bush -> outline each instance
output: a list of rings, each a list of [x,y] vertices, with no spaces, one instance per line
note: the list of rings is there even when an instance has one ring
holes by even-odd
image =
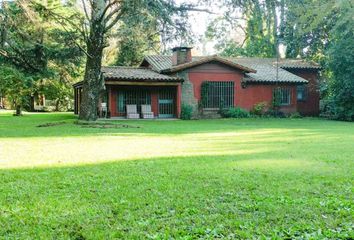
[[[263,116],[265,114],[267,107],[267,102],[262,102],[255,104],[252,110],[251,109],[251,114],[257,116]]]
[[[284,118],[287,116],[284,113],[278,110],[274,109],[269,109],[265,114],[265,116],[270,117],[280,118]]]
[[[220,115],[225,118],[248,118],[250,117],[250,113],[244,109],[243,109],[239,107],[235,107],[237,108],[232,108],[224,109],[220,110]]]
[[[186,120],[190,120],[192,117],[193,112],[193,108],[192,106],[183,104],[181,110],[181,119]]]
[[[292,118],[302,118],[301,114],[298,112],[293,112],[295,113],[291,113],[289,117]]]
[[[353,110],[349,110],[349,107],[347,108],[342,107],[337,105],[335,101],[336,100],[330,99],[328,100],[326,100],[322,101],[320,109],[321,112],[320,117],[323,117],[329,119],[335,120],[350,121],[354,121],[354,108]]]
[[[43,109],[44,112],[54,112],[55,110],[55,106],[44,106]]]

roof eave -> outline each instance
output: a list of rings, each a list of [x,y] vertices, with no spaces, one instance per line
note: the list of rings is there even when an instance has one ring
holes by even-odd
[[[308,70],[315,70],[319,71],[323,69],[322,67],[318,66],[281,66],[281,68],[285,70],[288,69],[293,69]]]
[[[245,83],[261,83],[265,84],[263,83],[276,84],[307,84],[308,82],[307,80],[303,81],[277,81],[261,80],[251,79],[249,80],[244,80]]]
[[[134,78],[124,78],[110,77],[105,77],[104,80],[107,81],[111,80],[118,81],[141,82],[182,82],[185,80],[182,78],[164,79],[157,78],[143,79],[145,78],[140,79]]]

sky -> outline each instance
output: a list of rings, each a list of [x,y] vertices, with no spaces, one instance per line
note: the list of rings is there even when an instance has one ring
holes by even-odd
[[[209,23],[216,18],[220,16],[222,16],[223,12],[220,8],[219,10],[216,6],[207,9],[211,11],[215,14],[211,14],[204,12],[190,12],[189,15],[189,19],[191,27],[191,31],[198,36],[203,36],[207,30],[208,24]],[[201,43],[197,43],[192,46],[194,49],[194,53],[197,55],[211,55],[216,53],[216,50],[214,48],[215,42],[211,41],[209,41],[204,43],[205,45]],[[198,3],[198,0],[175,0],[177,4],[189,3],[196,4]],[[204,9],[204,7],[199,7]]]
[[[212,12],[213,14],[208,13],[204,12],[196,12],[191,11],[189,14],[189,19],[191,27],[191,31],[198,36],[203,36],[207,30],[208,24],[217,18],[223,16],[228,9],[224,6],[225,7],[220,7],[220,0],[214,0],[210,7],[200,6],[201,9],[206,9]],[[196,42],[193,47],[194,51],[193,50],[194,55],[212,55],[218,53],[214,46],[217,42],[214,40],[209,40],[207,41],[204,39],[203,43],[199,42]],[[239,43],[244,42],[245,34],[240,27],[234,27],[233,29],[229,29],[229,37]],[[188,3],[193,4],[198,4],[199,0],[174,0],[178,4]],[[241,17],[241,12],[236,11],[231,14],[237,18]],[[239,25],[244,27],[245,21],[237,20],[237,24],[233,26]]]

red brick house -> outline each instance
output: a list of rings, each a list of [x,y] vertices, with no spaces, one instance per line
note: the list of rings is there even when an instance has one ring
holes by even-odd
[[[180,117],[182,103],[193,106],[195,116],[208,112],[216,112],[222,107],[240,107],[250,111],[256,103],[265,102],[271,107],[273,101],[274,91],[278,91],[280,98],[280,110],[285,113],[291,113],[298,112],[303,115],[319,115],[319,90],[318,75],[320,68],[317,64],[297,59],[283,59],[279,60],[262,58],[225,58],[217,56],[192,57],[191,48],[183,47],[173,48],[173,56],[146,56],[140,67],[103,67],[102,71],[105,83],[105,92],[101,102],[106,102],[111,117],[126,117],[126,104],[136,104],[138,107],[143,104],[150,104],[155,117],[164,118]],[[82,87],[82,81],[74,85],[75,95],[75,113],[79,113]]]

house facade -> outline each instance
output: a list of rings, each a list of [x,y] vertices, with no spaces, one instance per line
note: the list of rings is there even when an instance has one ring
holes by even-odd
[[[131,104],[137,105],[139,113],[140,106],[146,104],[151,105],[155,118],[180,118],[182,104],[193,106],[195,117],[209,116],[208,114],[213,113],[217,114],[220,108],[239,107],[251,111],[256,104],[264,103],[271,108],[276,93],[279,109],[287,115],[296,112],[308,116],[315,116],[319,114],[319,84],[318,79],[320,67],[315,63],[297,59],[284,59],[248,58],[225,58],[217,56],[193,57],[191,53],[191,48],[185,47],[178,47],[173,49],[173,56],[146,56],[140,66],[135,68],[127,67],[103,67],[102,71],[105,84],[105,92],[102,96],[101,103],[107,104],[108,115],[112,117],[126,117],[126,105]],[[79,113],[82,87],[82,81],[74,85],[75,99],[75,114]]]

